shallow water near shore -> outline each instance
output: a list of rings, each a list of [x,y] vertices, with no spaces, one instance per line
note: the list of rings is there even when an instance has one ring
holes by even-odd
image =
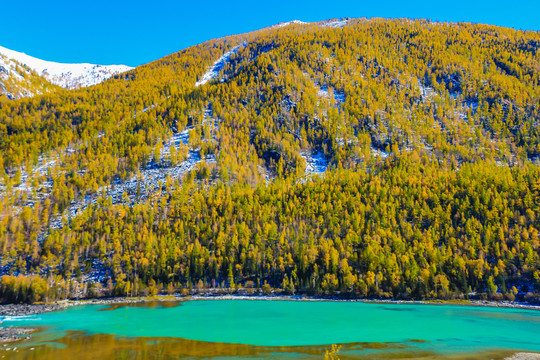
[[[342,344],[339,353],[341,359],[387,358],[503,358],[516,351],[540,352],[540,312],[534,310],[446,305],[384,304],[353,302],[322,302],[245,300],[197,300],[159,306],[83,305],[56,312],[20,317],[4,317],[2,326],[16,326],[39,327],[43,330],[33,335],[31,339],[17,344],[18,352],[8,351],[1,353],[11,358],[67,359],[96,358],[107,359],[130,358],[276,358],[309,359],[322,358],[332,344]]]

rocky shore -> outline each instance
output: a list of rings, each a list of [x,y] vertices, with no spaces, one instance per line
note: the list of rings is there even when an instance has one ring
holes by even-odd
[[[15,327],[9,326],[11,327],[0,327],[0,344],[3,344],[12,342],[23,339],[29,339],[29,335],[37,329],[22,327]]]
[[[9,316],[16,316],[31,315],[60,310],[66,307],[60,303],[54,303],[52,304],[6,304],[0,305],[0,316],[4,317]]]
[[[172,296],[157,296],[159,297],[141,298],[118,297],[114,298],[93,299],[85,300],[63,300],[49,304],[0,304],[0,317],[13,316],[26,316],[61,310],[74,306],[87,305],[107,305],[130,304],[150,302],[178,301],[182,299]]]

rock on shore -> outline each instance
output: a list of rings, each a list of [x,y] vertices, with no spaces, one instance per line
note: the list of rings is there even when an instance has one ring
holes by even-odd
[[[11,327],[0,327],[0,343],[6,343],[16,341],[20,339],[27,338],[29,334],[36,330],[32,328],[18,327],[9,326]]]
[[[540,360],[540,353],[534,353],[518,352],[520,353],[516,353],[510,357],[509,357],[504,360]]]
[[[6,304],[0,305],[0,316],[16,316],[31,315],[60,310],[66,306],[59,303],[57,304]]]

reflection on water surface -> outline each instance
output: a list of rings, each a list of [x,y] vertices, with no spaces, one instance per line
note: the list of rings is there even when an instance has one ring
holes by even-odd
[[[161,308],[172,308],[180,305],[183,301],[159,301],[154,301],[135,302],[119,303],[113,303],[104,308],[99,309],[98,311],[110,311],[125,307],[146,308],[154,309]]]
[[[36,341],[46,340],[46,335],[38,333],[34,335],[32,340],[20,342],[11,346],[10,351],[0,351],[0,358],[14,359],[58,360],[157,359],[224,359],[291,359],[300,360],[323,359],[326,353],[332,350],[332,346],[304,346],[274,347],[256,346],[237,344],[217,343],[171,338],[147,338],[143,337],[129,338],[123,338],[106,334],[96,334],[90,335],[81,331],[68,331],[65,336],[58,338],[53,341],[35,345]],[[460,355],[456,356],[443,356],[434,352],[416,347],[414,343],[424,343],[424,340],[412,339],[405,343],[364,343],[342,344],[338,353],[339,360],[356,359],[360,360],[369,359],[465,359],[503,359],[513,353],[507,351]],[[13,347],[17,348],[14,352]]]

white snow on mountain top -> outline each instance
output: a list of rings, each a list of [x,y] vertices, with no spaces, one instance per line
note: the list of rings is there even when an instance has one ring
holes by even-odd
[[[46,61],[15,51],[0,46],[0,54],[21,64],[25,65],[52,83],[68,89],[90,86],[97,84],[107,79],[116,74],[131,70],[133,68],[125,65],[98,65],[85,63],[77,64],[68,64]]]
[[[315,23],[321,27],[327,27],[340,28],[346,25],[349,21],[349,19],[344,18],[342,19],[337,19],[327,20]],[[291,21],[285,22],[272,26],[272,28],[280,28],[294,24],[301,25],[306,25],[311,23],[298,20],[293,20]]]
[[[338,19],[336,20],[332,20],[323,22],[319,25],[322,27],[334,27],[332,28],[342,27],[346,25],[349,21],[348,19]]]
[[[308,22],[304,22],[299,20],[291,20],[293,21],[285,22],[272,26],[278,28],[279,28],[287,26],[292,24],[296,24],[300,25],[309,24]]]

